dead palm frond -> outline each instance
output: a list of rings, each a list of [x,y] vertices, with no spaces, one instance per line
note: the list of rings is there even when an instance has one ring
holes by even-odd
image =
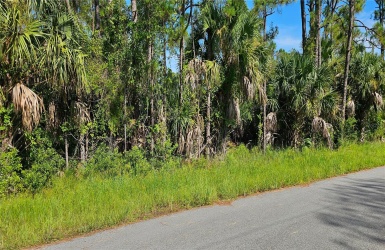
[[[353,100],[349,100],[351,101],[348,101],[346,108],[347,116],[349,117],[353,117],[355,114],[355,104]]]
[[[271,132],[267,132],[265,136],[265,138],[266,144],[271,145],[273,145],[274,141],[274,134]]]
[[[381,95],[378,93],[376,92],[373,94],[374,98],[374,102],[377,109],[381,109],[383,105],[383,99]]]
[[[233,98],[229,106],[228,114],[230,119],[235,120],[237,126],[241,124],[241,117],[240,112],[239,99],[237,98]]]
[[[201,80],[202,80],[206,73],[206,67],[205,63],[201,60],[197,58],[193,58],[188,64],[188,67],[187,72],[185,78],[185,83],[188,84],[188,82],[193,90],[196,89],[196,88]]]
[[[188,125],[188,126],[185,132],[186,136],[185,135],[186,139],[185,140],[183,134],[180,138],[178,148],[178,152],[181,153],[185,153],[185,155],[189,158],[198,158],[200,155],[203,147],[204,139],[202,131],[204,130],[204,119],[201,115],[197,115],[193,124]]]
[[[247,100],[253,100],[255,98],[256,90],[255,86],[250,80],[248,77],[244,76],[243,79],[243,87],[245,94],[247,98]]]
[[[75,109],[76,121],[78,124],[79,125],[83,125],[91,121],[90,114],[89,110],[88,109],[84,103],[80,102],[75,102]]]
[[[312,129],[313,133],[318,133],[322,135],[322,137],[326,139],[328,144],[328,147],[331,148],[332,146],[330,131],[332,130],[332,125],[328,123],[323,119],[320,117],[315,117],[312,122]]]
[[[273,132],[273,133],[277,131],[277,117],[275,112],[270,112],[266,117],[266,131],[269,132]]]
[[[178,143],[178,154],[182,154],[184,152],[186,141],[183,134],[179,136]]]
[[[58,120],[56,106],[54,102],[51,102],[48,107],[48,116],[47,123],[50,128],[56,128],[58,125]]]
[[[23,127],[29,131],[40,122],[41,115],[44,109],[43,100],[36,94],[30,89],[21,83],[17,83],[13,88],[12,93],[12,98],[15,109],[17,112],[21,112],[22,117],[22,121]]]

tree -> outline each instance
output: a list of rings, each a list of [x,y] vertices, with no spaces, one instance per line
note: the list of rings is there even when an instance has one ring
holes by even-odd
[[[374,19],[378,22],[374,25],[374,29],[377,36],[378,41],[380,45],[380,52],[383,59],[384,59],[385,51],[385,29],[384,25],[385,19],[385,4],[384,0],[375,0],[376,4],[377,4],[377,8],[374,12]]]
[[[302,43],[303,53],[305,53],[306,43],[306,15],[305,4],[305,0],[301,0],[300,2],[301,10],[301,21],[302,27],[301,25],[302,35]]]
[[[310,137],[310,121],[317,117],[322,118],[330,122],[335,121],[337,116],[339,99],[337,94],[331,86],[331,75],[329,70],[326,66],[316,67],[314,60],[304,55],[295,52],[290,54],[282,53],[279,56],[276,68],[276,75],[274,79],[274,94],[278,104],[279,110],[277,116],[278,121],[280,125],[279,133],[282,144],[291,145],[296,148],[301,145],[305,136]]]
[[[348,83],[349,71],[351,55],[352,45],[353,36],[353,32],[355,16],[355,0],[349,0],[349,23],[347,36],[346,49],[345,58],[344,79],[343,95],[342,114],[342,126],[344,126],[345,119],[346,113],[346,105],[347,97]]]
[[[356,110],[353,113],[357,121],[357,128],[360,134],[360,137],[363,142],[366,132],[366,128],[370,125],[368,119],[369,113],[372,111],[377,111],[382,110],[383,103],[382,98],[384,92],[385,82],[385,75],[382,69],[383,69],[384,64],[380,56],[365,52],[356,54],[352,59],[351,67],[351,71],[349,79],[350,94],[351,100],[354,104]]]

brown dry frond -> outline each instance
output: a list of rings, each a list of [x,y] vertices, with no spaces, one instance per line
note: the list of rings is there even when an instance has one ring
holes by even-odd
[[[189,68],[195,72],[196,74],[200,75],[206,73],[206,66],[204,62],[200,59],[196,58],[194,59],[192,59],[189,63]]]
[[[182,143],[178,146],[181,148],[178,148],[179,152],[185,152],[185,155],[189,158],[198,158],[200,155],[203,147],[204,139],[202,132],[204,128],[204,119],[201,115],[197,115],[196,119],[194,124],[189,126],[188,127],[186,131],[186,139],[185,141],[181,141]]]
[[[330,147],[331,149],[332,145],[330,133],[329,131],[333,129],[333,128],[331,124],[326,122],[325,120],[320,117],[315,117],[312,122],[312,127],[313,133],[318,133],[322,134],[323,138],[325,138],[327,141],[329,149]]]
[[[183,135],[182,134],[179,138],[178,143],[178,154],[182,154],[184,152],[185,144],[185,139]]]
[[[188,64],[188,69],[185,78],[185,83],[188,84],[188,82],[193,90],[198,86],[199,82],[206,73],[207,69],[205,64],[201,59],[195,58],[191,60],[190,60]]]
[[[277,117],[275,112],[270,112],[266,117],[266,131],[269,132],[273,132],[273,133],[277,131]]]
[[[30,131],[40,122],[41,115],[44,109],[43,100],[35,93],[30,89],[21,83],[17,83],[13,88],[12,93],[12,100],[16,111],[21,112],[22,116],[22,123],[24,128]]]
[[[79,125],[83,125],[91,121],[90,114],[88,110],[88,109],[84,103],[80,102],[75,102],[76,118],[76,120]]]
[[[54,103],[55,102],[51,102],[49,105],[48,110],[48,126],[52,128],[56,127],[57,125],[56,111],[56,107]]]
[[[349,100],[351,101],[348,101],[346,108],[346,112],[348,117],[353,117],[355,114],[355,104],[353,100]]]
[[[248,100],[253,100],[255,98],[256,90],[255,86],[250,80],[248,77],[244,76],[243,79],[243,85],[244,91]]]
[[[187,132],[185,148],[186,156],[189,158],[191,158],[191,156],[193,149],[194,144],[193,139],[193,130],[190,128],[188,128]]]
[[[378,109],[380,109],[383,105],[383,99],[381,95],[379,93],[375,92],[374,95],[374,101],[377,108]]]
[[[271,145],[273,144],[274,140],[274,136],[272,132],[267,132],[265,136],[265,138],[266,144]]]
[[[240,109],[239,102],[238,98],[233,98],[229,106],[228,115],[229,113],[229,118],[236,121],[236,124],[239,125],[241,124],[241,120]]]

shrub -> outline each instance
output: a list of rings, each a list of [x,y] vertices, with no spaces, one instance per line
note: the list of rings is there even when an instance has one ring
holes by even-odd
[[[141,149],[136,146],[134,146],[131,150],[126,152],[125,157],[131,165],[133,172],[132,172],[134,175],[145,174],[152,169],[151,165],[147,160],[144,153]]]
[[[106,177],[110,177],[123,175],[129,173],[131,168],[129,163],[123,156],[122,154],[117,151],[117,149],[113,150],[109,149],[106,145],[100,145],[97,149],[92,156],[87,162],[84,167],[83,172],[85,177],[91,176],[95,174],[101,175],[105,175]]]
[[[345,140],[350,141],[357,141],[357,121],[355,118],[351,117],[352,118],[348,118],[345,122],[344,133],[345,131]]]
[[[27,190],[34,193],[51,184],[52,177],[65,167],[65,160],[55,150],[52,145],[52,140],[47,136],[46,132],[40,129],[37,129],[31,133],[26,135],[30,143],[30,147],[28,149],[29,155],[21,175],[25,178],[23,182]]]
[[[39,147],[32,149],[31,154],[32,165],[30,169],[23,170],[24,184],[27,190],[34,193],[51,184],[52,177],[65,167],[65,163],[64,159],[52,148]]]
[[[24,189],[21,176],[20,175],[22,167],[21,160],[17,153],[19,152],[15,149],[11,149],[8,151],[1,151],[0,154],[0,198],[8,195],[18,193]]]

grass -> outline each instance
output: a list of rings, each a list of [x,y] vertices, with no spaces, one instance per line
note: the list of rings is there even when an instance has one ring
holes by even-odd
[[[269,151],[265,156],[256,150],[249,150],[242,146],[230,151],[223,160],[216,159],[211,161],[201,160],[186,165],[182,168],[152,172],[146,176],[132,177],[126,176],[108,179],[99,177],[80,179],[73,177],[58,178],[55,182],[53,187],[33,196],[26,194],[7,199],[0,200],[0,248],[13,249],[51,242],[60,239],[120,224],[132,222],[151,217],[164,213],[205,205],[212,204],[217,201],[233,199],[239,196],[300,184],[305,184],[318,180],[347,173],[375,167],[385,165],[385,143],[373,143],[367,144],[345,146],[336,151],[324,149],[300,152],[292,150],[276,151]]]

